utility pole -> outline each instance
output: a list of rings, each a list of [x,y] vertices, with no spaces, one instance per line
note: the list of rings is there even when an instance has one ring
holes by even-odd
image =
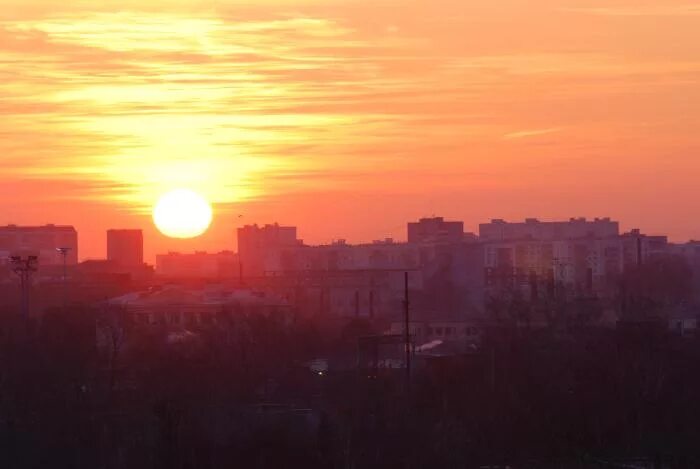
[[[637,235],[636,242],[637,261],[637,265],[640,266],[643,264],[643,255],[642,242],[641,235]]]
[[[404,277],[404,285],[405,289],[404,302],[405,326],[404,330],[405,336],[405,356],[406,390],[410,391],[411,371],[411,351],[410,330],[409,307],[409,288],[408,290],[409,282],[409,274],[406,270]]]
[[[60,247],[55,250],[62,255],[63,265],[63,276],[62,280],[63,286],[63,307],[64,311],[67,310],[67,256],[71,248],[67,247]]]
[[[372,283],[370,288],[369,297],[369,316],[371,320],[374,320],[374,300],[375,298],[374,283],[372,279]]]
[[[31,284],[31,277],[38,267],[38,256],[31,255],[26,257],[16,256],[10,256],[10,262],[13,272],[19,276],[21,289],[21,315],[24,320],[28,319],[29,315],[29,291]]]

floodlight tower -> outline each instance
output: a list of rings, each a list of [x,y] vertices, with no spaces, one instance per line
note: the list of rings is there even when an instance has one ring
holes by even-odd
[[[13,272],[19,276],[21,288],[21,313],[23,318],[28,318],[29,314],[29,292],[33,273],[37,271],[38,265],[38,257],[34,255],[30,255],[25,257],[19,256],[10,256],[10,262]]]
[[[63,284],[63,305],[64,311],[67,307],[67,283],[66,285],[67,277],[67,256],[71,248],[69,247],[59,247],[55,250],[62,256],[63,264],[63,276],[62,280]]]

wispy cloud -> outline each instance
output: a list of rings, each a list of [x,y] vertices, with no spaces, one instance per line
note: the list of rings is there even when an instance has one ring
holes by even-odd
[[[545,129],[537,129],[525,130],[510,132],[504,135],[503,138],[507,140],[520,139],[524,138],[535,137],[559,132],[563,129],[559,128],[547,128]]]
[[[635,17],[649,17],[679,16],[682,17],[700,15],[700,5],[696,4],[673,4],[670,2],[667,4],[651,5],[596,7],[567,8],[566,11],[569,11],[604,16]]]

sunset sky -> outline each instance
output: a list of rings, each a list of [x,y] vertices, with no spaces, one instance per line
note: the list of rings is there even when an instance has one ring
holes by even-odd
[[[492,218],[520,219],[612,216],[626,229],[635,227],[679,241],[700,237],[700,4],[689,0],[559,0],[118,0],[0,0],[0,224],[74,224],[80,233],[81,258],[105,257],[105,229],[143,227],[149,261],[156,252],[235,249],[235,228],[241,224],[278,222],[298,225],[303,239],[314,244],[341,237],[353,242],[404,235],[406,221],[433,214],[463,220],[469,230]],[[182,186],[200,192],[214,204],[215,220],[208,234],[190,241],[172,240],[157,234],[149,214],[159,195]]]

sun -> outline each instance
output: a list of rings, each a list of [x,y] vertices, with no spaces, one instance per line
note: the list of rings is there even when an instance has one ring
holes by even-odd
[[[187,189],[177,189],[163,195],[157,203],[153,211],[153,221],[160,232],[169,237],[176,238],[194,238],[206,232],[212,222],[212,210],[210,205],[202,196],[195,192]]]

